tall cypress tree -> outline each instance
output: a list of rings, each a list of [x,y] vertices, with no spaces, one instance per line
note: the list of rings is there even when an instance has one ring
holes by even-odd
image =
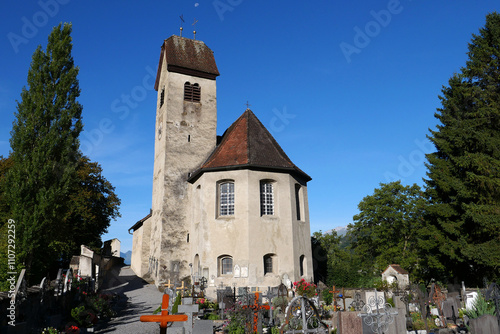
[[[61,227],[69,210],[69,196],[78,181],[76,172],[77,168],[79,143],[78,137],[82,129],[81,113],[83,108],[77,101],[80,91],[77,75],[79,70],[74,64],[72,52],[71,24],[60,25],[54,28],[49,37],[46,52],[39,46],[34,53],[28,74],[27,87],[23,88],[11,134],[10,142],[14,164],[7,174],[6,179],[9,190],[6,195],[8,199],[16,225],[16,248],[18,264],[25,266],[32,278],[46,274],[47,266],[59,257],[65,237],[62,233],[65,229]]]
[[[424,247],[428,249],[427,263],[429,267],[428,275],[435,278],[463,280],[470,284],[479,284],[485,276],[490,279],[500,279],[500,15],[496,13],[487,14],[485,27],[480,30],[478,35],[474,35],[469,45],[468,60],[460,72],[452,76],[447,87],[443,87],[441,99],[442,106],[434,116],[441,122],[428,138],[435,144],[437,152],[427,155],[428,178],[426,182],[429,202],[426,231],[429,236],[423,242]]]

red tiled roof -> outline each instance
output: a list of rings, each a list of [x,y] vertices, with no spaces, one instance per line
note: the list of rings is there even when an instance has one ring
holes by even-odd
[[[254,169],[279,171],[297,174],[308,182],[312,179],[292,162],[273,137],[249,108],[226,130],[221,142],[208,159],[195,174],[193,178],[206,171],[224,169],[224,170],[245,168]]]
[[[388,266],[384,272],[388,270],[391,267],[400,274],[410,274],[399,265],[397,264],[392,264]]]
[[[168,67],[168,71],[181,73],[210,79],[215,79],[219,74],[214,58],[213,51],[201,41],[195,40],[173,35],[164,41],[161,48],[161,52],[155,85],[155,90],[158,90],[159,79],[163,64],[163,58],[166,57],[166,62]]]

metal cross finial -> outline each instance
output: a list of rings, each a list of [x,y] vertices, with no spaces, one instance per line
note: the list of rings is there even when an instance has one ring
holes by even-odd
[[[179,16],[181,20],[180,33],[180,37],[182,37],[182,33],[183,29],[182,24],[185,22],[183,18],[183,14],[180,15],[182,16]]]
[[[249,104],[248,100],[245,104],[247,107],[248,110],[250,108],[248,107],[252,105],[250,104]]]
[[[195,26],[198,21],[199,20],[194,19],[194,23],[193,21],[192,25],[194,28],[195,29]],[[197,30],[193,30],[194,37],[193,38],[195,41],[196,39],[196,31]]]

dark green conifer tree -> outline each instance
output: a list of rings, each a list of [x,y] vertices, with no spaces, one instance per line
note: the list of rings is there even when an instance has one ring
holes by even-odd
[[[65,239],[63,224],[71,204],[69,198],[71,191],[78,183],[77,174],[79,142],[78,138],[82,128],[81,114],[82,106],[77,100],[80,94],[79,83],[77,79],[78,69],[74,64],[72,52],[71,24],[60,25],[54,28],[49,37],[46,52],[39,46],[34,53],[28,74],[27,87],[23,88],[11,134],[11,143],[13,165],[5,177],[9,189],[5,195],[10,205],[12,217],[16,223],[16,248],[18,264],[25,266],[31,277],[38,279],[40,275],[46,275],[47,266],[59,256]]]
[[[499,279],[500,261],[500,15],[496,13],[487,14],[485,26],[472,39],[469,45],[468,60],[461,72],[452,76],[447,87],[443,87],[441,99],[442,106],[434,116],[441,122],[429,137],[436,147],[436,152],[427,155],[428,163],[428,170],[426,182],[429,205],[426,220],[428,224],[426,228],[427,237],[422,243],[427,252],[427,277],[431,278],[464,281],[469,285],[481,283],[483,278]]]

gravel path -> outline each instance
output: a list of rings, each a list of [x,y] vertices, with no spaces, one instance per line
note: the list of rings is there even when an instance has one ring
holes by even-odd
[[[107,323],[100,325],[96,332],[99,333],[112,333],[137,334],[135,333],[155,334],[159,334],[159,325],[155,323],[141,323],[139,319],[141,315],[153,314],[151,313],[160,306],[163,294],[159,292],[154,284],[150,284],[135,275],[128,265],[123,267],[114,269],[111,276],[107,281],[107,289],[103,292],[116,293],[120,296],[116,305],[117,316]]]

